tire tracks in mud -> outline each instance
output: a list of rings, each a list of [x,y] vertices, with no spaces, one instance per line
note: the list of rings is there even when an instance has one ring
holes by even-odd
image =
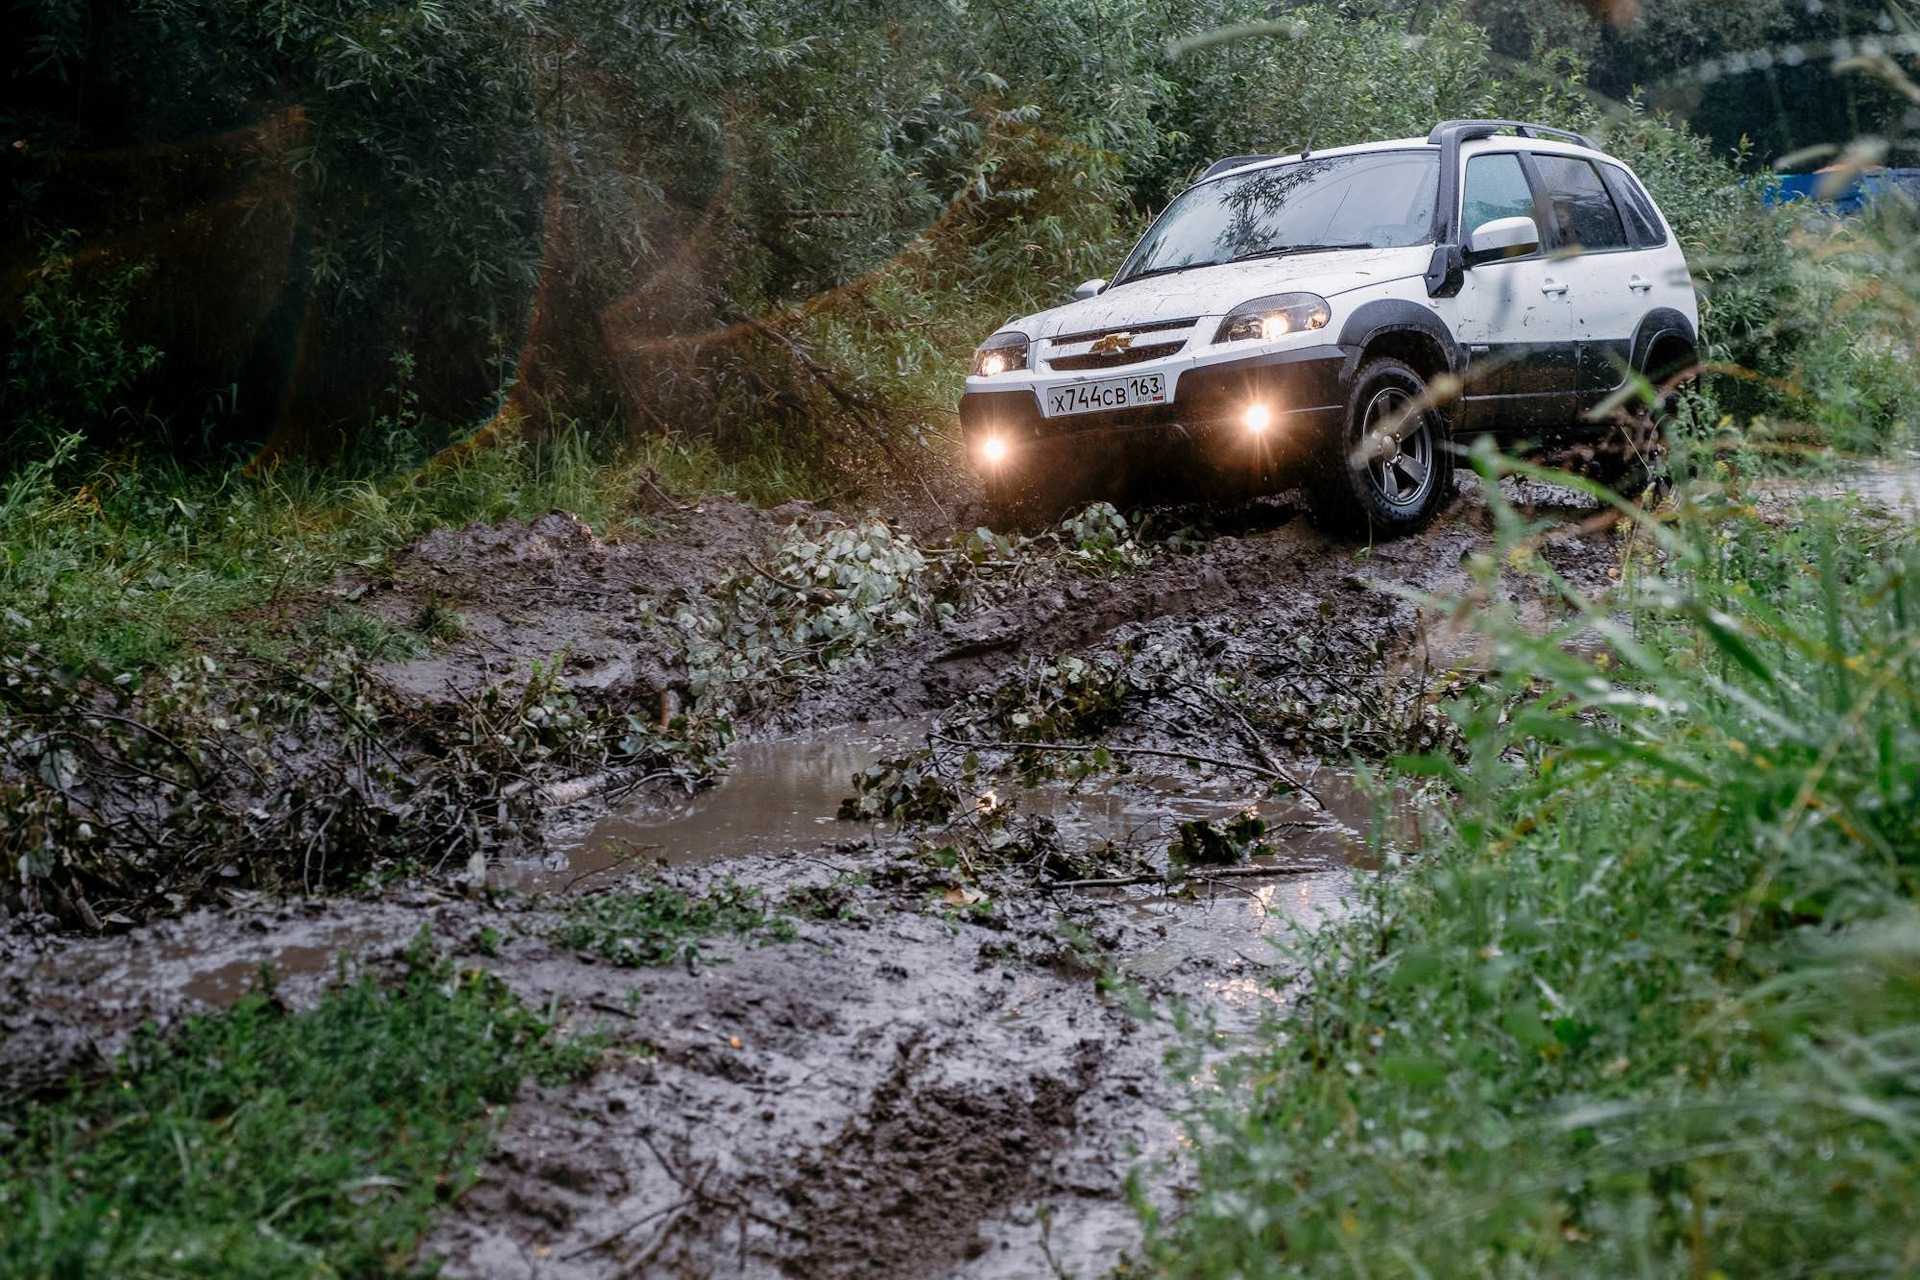
[[[1211,539],[1189,554],[1164,553],[1142,570],[1114,577],[1056,580],[1022,592],[980,611],[906,637],[865,667],[845,672],[770,718],[779,729],[799,729],[937,713],[1001,678],[1022,659],[1082,653],[1101,647],[1123,629],[1153,622],[1163,628],[1230,615],[1308,619],[1326,604],[1358,638],[1383,638],[1391,649],[1428,645],[1448,659],[1459,655],[1455,638],[1425,634],[1430,621],[1412,601],[1381,588],[1397,587],[1442,598],[1467,591],[1473,582],[1465,561],[1491,546],[1491,521],[1476,494],[1462,493],[1433,528],[1415,537],[1364,548],[1318,531],[1294,507],[1259,508],[1252,527]],[[1575,586],[1597,592],[1614,560],[1609,537],[1573,538],[1551,544],[1550,560]],[[1510,590],[1538,602],[1538,591],[1517,579]]]
[[[395,945],[423,920],[469,956],[483,923],[514,933],[488,964],[532,1006],[562,1008],[576,1025],[605,1025],[615,1046],[595,1079],[559,1089],[524,1088],[472,1190],[451,1208],[422,1251],[453,1275],[568,1280],[621,1276],[1018,1276],[1105,1269],[1138,1235],[1122,1184],[1137,1159],[1178,1160],[1174,1113],[1185,1097],[1162,1063],[1168,1032],[1139,1022],[1097,986],[1099,968],[1061,940],[1058,921],[1070,918],[1107,960],[1156,947],[1169,917],[1129,913],[1126,900],[1076,901],[1029,892],[1000,899],[993,919],[966,922],[870,888],[853,919],[799,921],[795,940],[766,948],[723,942],[701,969],[613,970],[541,940],[542,907],[434,900],[433,905],[360,904]],[[1093,652],[1149,631],[1207,656],[1224,619],[1278,626],[1329,614],[1349,633],[1446,662],[1467,656],[1461,638],[1430,634],[1421,607],[1388,586],[1445,598],[1472,588],[1469,557],[1492,549],[1491,518],[1470,484],[1430,531],[1366,549],[1324,537],[1286,506],[1262,506],[1236,529],[1117,577],[1066,576],[1014,590],[986,609],[901,637],[866,665],[840,672],[748,730],[820,729],[942,712],[1036,658]],[[580,579],[609,595],[540,614],[541,628],[524,631],[514,608],[483,616],[470,596],[471,655],[490,647],[546,651],[574,614],[600,632],[603,670],[626,672],[615,622],[636,584],[687,571],[654,552],[628,551]],[[410,561],[381,607],[399,617],[449,578],[476,583],[490,550],[472,539]],[[1577,589],[1599,591],[1618,555],[1611,536],[1569,528],[1541,552]],[[695,884],[730,875],[774,893],[821,879],[818,859],[760,856],[684,874]],[[1158,988],[1204,1002],[1221,984],[1263,985],[1263,966],[1238,959],[1168,968]],[[283,943],[320,931],[314,914],[249,908]],[[572,580],[531,555],[505,580],[541,595]],[[869,869],[885,859],[884,841],[856,841],[831,852],[835,867]],[[233,912],[166,924],[170,936],[232,933]],[[334,937],[357,910],[343,901],[318,913]],[[1538,587],[1516,577],[1500,589],[1545,609]],[[1152,1192],[1166,1197],[1182,1180],[1162,1164]],[[762,520],[729,512],[746,546]],[[100,942],[101,954],[138,951],[131,938]],[[421,688],[448,685],[447,670],[421,670]],[[558,564],[594,561],[584,541]],[[319,984],[286,984],[289,1000]]]
[[[930,913],[892,902],[864,922],[819,926],[783,957],[753,952],[695,982],[653,971],[637,977],[652,1024],[695,1028],[696,1044],[668,1035],[644,1070],[624,1068],[609,1093],[629,1098],[613,1116],[593,1102],[601,1082],[522,1106],[490,1175],[502,1184],[464,1204],[432,1243],[455,1275],[600,1276],[985,1277],[1102,1271],[1139,1238],[1123,1181],[1138,1159],[1155,1163],[1160,1198],[1177,1188],[1179,1087],[1163,1069],[1169,1029],[1140,1024],[1101,994],[1082,958],[1062,947],[1055,922],[1063,916],[1097,932],[1106,958],[1147,950],[1163,925],[1115,920],[1112,903],[1074,906],[1032,893],[1002,901],[994,924],[944,926]],[[1468,557],[1491,548],[1491,520],[1470,492],[1423,536],[1358,552],[1280,508],[1264,522],[1121,576],[1057,579],[1013,593],[985,610],[903,637],[868,663],[815,688],[757,729],[814,729],[942,712],[1033,658],[1086,653],[1147,633],[1205,647],[1223,615],[1285,623],[1331,610],[1345,629],[1397,652],[1461,644],[1425,633],[1421,606],[1387,586],[1445,598],[1473,586]],[[1570,532],[1542,552],[1569,582],[1597,591],[1615,560],[1612,539]],[[513,1186],[560,1185],[612,1166],[624,1170],[617,1193],[567,1197],[566,1212],[516,1203]],[[1242,957],[1157,984],[1196,1001],[1225,984],[1256,990],[1267,976]],[[794,866],[759,856],[719,868],[751,883],[782,884]],[[753,1068],[720,1035],[735,1025],[749,1048],[772,1037],[783,1065]],[[529,1141],[542,1151],[573,1151],[583,1168],[555,1176],[522,1150]],[[1517,578],[1501,589],[1520,602],[1541,603],[1538,589]],[[537,1268],[516,1269],[532,1240],[547,1249]],[[850,849],[835,857],[858,864],[877,855]]]

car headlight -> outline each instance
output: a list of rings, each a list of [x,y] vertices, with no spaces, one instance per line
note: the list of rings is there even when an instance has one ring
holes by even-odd
[[[1224,319],[1215,338],[1216,343],[1255,338],[1272,340],[1294,332],[1324,328],[1330,320],[1330,309],[1325,299],[1310,293],[1299,292],[1273,295],[1255,299],[1234,308]]]
[[[973,354],[970,373],[974,376],[990,377],[1009,372],[1027,369],[1029,361],[1030,338],[1022,333],[1009,331],[993,335],[977,348]]]

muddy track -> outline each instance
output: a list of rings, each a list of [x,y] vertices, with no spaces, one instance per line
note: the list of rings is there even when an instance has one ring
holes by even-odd
[[[1029,656],[1079,653],[1101,646],[1125,627],[1152,622],[1164,627],[1195,620],[1265,615],[1280,625],[1331,607],[1356,635],[1377,636],[1410,649],[1431,644],[1446,648],[1448,637],[1429,635],[1419,608],[1393,588],[1441,598],[1456,596],[1473,585],[1465,561],[1491,543],[1491,523],[1473,480],[1465,480],[1463,492],[1432,528],[1418,537],[1363,548],[1320,532],[1296,506],[1277,502],[1253,507],[1234,531],[1212,538],[1192,554],[1164,556],[1136,574],[1051,582],[941,627],[926,629],[889,648],[883,659],[811,692],[773,718],[773,726],[788,729],[922,715],[941,710],[1003,676],[1010,666]],[[1590,593],[1600,591],[1616,559],[1610,534],[1581,535],[1578,521],[1592,512],[1569,503],[1567,534],[1544,543],[1543,554],[1572,585]],[[1541,599],[1532,580],[1512,579],[1509,598]],[[1541,488],[1530,496],[1541,505],[1571,496]]]
[[[661,849],[688,887],[730,876],[777,901],[798,888],[851,884],[837,918],[797,917],[794,940],[768,945],[716,942],[701,966],[619,970],[546,941],[553,906],[523,897],[473,901],[422,888],[381,901],[272,904],[252,899],[105,940],[8,935],[0,1013],[8,1038],[0,1065],[95,1064],[138,1022],[229,998],[263,959],[279,966],[283,999],[311,1000],[338,949],[384,964],[426,923],[444,948],[497,970],[530,1005],[561,1008],[573,1028],[601,1028],[615,1045],[598,1076],[576,1087],[524,1090],[478,1180],[424,1246],[454,1276],[1018,1276],[1104,1273],[1139,1237],[1122,1185],[1137,1166],[1150,1199],[1171,1205],[1183,1183],[1175,1115],[1185,1095],[1161,1062],[1177,1037],[1103,992],[1098,976],[1117,972],[1162,1008],[1176,997],[1229,1028],[1284,1010],[1270,983],[1278,957],[1266,943],[1289,918],[1333,909],[1351,881],[1345,869],[1170,897],[1148,889],[1083,895],[1004,886],[988,914],[968,914],[915,880],[916,834],[822,823],[784,849],[696,867],[702,849]],[[1405,590],[1445,597],[1472,589],[1467,560],[1491,548],[1489,515],[1471,484],[1427,534],[1366,550],[1326,539],[1283,503],[1261,507],[1238,528],[1121,577],[1065,576],[1003,593],[991,607],[900,638],[871,663],[839,673],[754,728],[852,734],[861,722],[937,714],[1038,656],[1098,652],[1146,639],[1208,660],[1250,629],[1286,633],[1314,619],[1407,657],[1467,660],[1466,641],[1436,633]],[[611,551],[565,528],[512,531],[504,554],[477,534],[419,547],[368,591],[370,606],[399,614],[451,592],[472,624],[463,645],[391,678],[420,692],[462,689],[474,667],[569,649],[579,673],[613,670],[607,691],[671,688],[671,662],[624,647],[622,628],[637,596],[692,584],[766,541],[776,521],[731,507],[710,539],[691,516],[677,544]],[[1580,529],[1587,513],[1572,507],[1541,555],[1579,590],[1599,591],[1619,557],[1612,534]],[[1513,578],[1499,588],[1527,608],[1552,608],[1532,580]],[[507,938],[496,954],[480,954],[483,925]],[[749,803],[720,787],[708,804]],[[533,609],[520,596],[563,599]]]

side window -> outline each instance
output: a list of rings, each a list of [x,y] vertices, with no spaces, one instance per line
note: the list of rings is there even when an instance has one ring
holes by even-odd
[[[1637,242],[1644,247],[1655,247],[1666,243],[1667,235],[1651,199],[1637,180],[1622,167],[1611,164],[1607,166],[1613,189],[1620,198],[1620,203]]]
[[[1561,246],[1591,251],[1624,248],[1628,243],[1624,226],[1602,179],[1591,163],[1581,158],[1534,153],[1534,160],[1546,188],[1556,233]]]
[[[1490,153],[1473,157],[1467,163],[1463,185],[1462,234],[1467,235],[1485,222],[1510,217],[1536,217],[1536,211],[1530,187],[1518,157],[1515,153]]]

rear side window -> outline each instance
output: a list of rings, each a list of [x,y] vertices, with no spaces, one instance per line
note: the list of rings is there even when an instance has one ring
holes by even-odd
[[[1515,153],[1493,153],[1473,157],[1467,164],[1463,190],[1462,231],[1468,235],[1485,222],[1512,217],[1536,217],[1536,212],[1530,187],[1518,157]]]
[[[1667,235],[1651,199],[1636,179],[1621,166],[1609,164],[1607,168],[1615,192],[1638,244],[1648,248],[1666,243]]]
[[[1598,251],[1628,247],[1623,221],[1597,170],[1586,159],[1534,153],[1534,161],[1544,183],[1557,237],[1563,247]]]

